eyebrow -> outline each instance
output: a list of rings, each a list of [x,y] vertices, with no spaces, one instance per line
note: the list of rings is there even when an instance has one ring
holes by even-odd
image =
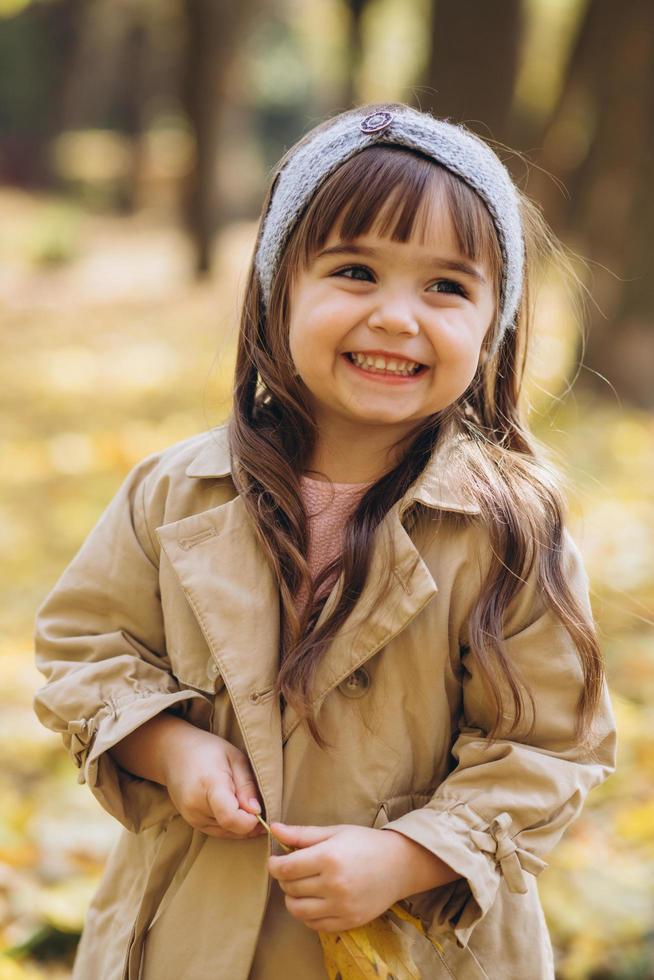
[[[482,274],[473,266],[462,260],[432,257],[426,260],[425,265],[436,266],[467,275],[484,285],[486,281]],[[316,258],[330,255],[345,254],[358,254],[377,258],[381,257],[381,253],[377,250],[369,247],[353,244],[344,243],[324,249],[317,254]]]

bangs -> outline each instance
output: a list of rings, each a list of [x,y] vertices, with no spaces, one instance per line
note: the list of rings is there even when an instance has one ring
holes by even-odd
[[[435,198],[448,208],[460,252],[472,261],[486,264],[498,296],[502,262],[499,243],[492,219],[482,199],[462,179],[420,152],[400,147],[378,145],[366,148],[349,159],[327,178],[316,193],[293,235],[294,243],[288,247],[295,252],[306,270],[316,253],[322,249],[333,230],[338,230],[341,240],[349,242],[370,232],[373,227],[380,236],[405,243],[414,237],[414,225],[420,224],[416,231],[422,245],[428,228],[426,220],[416,221],[421,213],[429,214],[429,203]]]

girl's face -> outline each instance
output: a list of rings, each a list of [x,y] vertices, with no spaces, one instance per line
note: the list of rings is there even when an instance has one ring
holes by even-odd
[[[290,293],[289,344],[295,368],[308,391],[318,426],[336,422],[336,428],[389,426],[399,438],[424,418],[449,406],[466,390],[477,369],[482,342],[495,313],[494,285],[485,264],[474,264],[459,252],[447,205],[436,190],[424,198],[421,210],[426,217],[424,237],[420,235],[420,214],[415,221],[412,237],[406,244],[377,236],[375,223],[368,234],[347,245],[341,242],[336,228],[306,270],[297,270]],[[354,363],[353,355],[373,358],[374,367]],[[397,373],[402,367],[412,372],[416,362],[421,367],[414,373]]]

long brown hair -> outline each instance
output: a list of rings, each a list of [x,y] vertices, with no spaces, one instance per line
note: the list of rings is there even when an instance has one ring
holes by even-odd
[[[542,599],[557,614],[575,644],[585,679],[578,703],[575,739],[586,739],[602,692],[603,661],[594,623],[569,587],[563,565],[564,502],[560,479],[542,446],[529,431],[520,397],[533,323],[531,295],[534,275],[542,260],[564,255],[536,205],[519,191],[525,236],[526,266],[523,295],[514,330],[507,331],[496,354],[487,357],[497,324],[486,335],[477,372],[465,393],[448,408],[421,421],[400,445],[399,463],[367,489],[345,526],[342,553],[312,581],[307,562],[307,518],[300,491],[299,474],[308,467],[319,434],[299,377],[295,376],[288,338],[290,303],[295,271],[308,265],[336,226],[345,242],[367,233],[390,200],[394,200],[380,233],[402,243],[409,240],[422,199],[433,189],[444,192],[462,253],[474,261],[484,262],[494,278],[496,301],[501,281],[501,251],[491,217],[481,199],[465,182],[421,153],[403,147],[371,145],[344,163],[321,185],[295,227],[283,253],[266,315],[253,260],[250,267],[238,339],[233,410],[228,425],[234,480],[279,583],[282,616],[291,640],[284,646],[275,691],[303,717],[318,745],[326,746],[317,724],[311,691],[317,665],[363,591],[368,574],[373,540],[384,517],[420,476],[445,431],[453,426],[465,434],[467,481],[482,514],[463,519],[481,521],[488,532],[492,561],[469,621],[469,646],[493,705],[496,720],[487,738],[495,738],[505,715],[505,690],[509,690],[513,732],[526,717],[525,694],[529,699],[535,724],[534,698],[505,651],[502,628],[507,607],[535,567]],[[326,599],[325,585],[343,574],[338,600],[323,622],[316,625]],[[308,590],[308,601],[300,617],[294,599],[301,585]],[[376,596],[380,603],[392,573],[392,554],[388,564],[389,575]],[[274,188],[274,174],[261,210],[264,217]]]

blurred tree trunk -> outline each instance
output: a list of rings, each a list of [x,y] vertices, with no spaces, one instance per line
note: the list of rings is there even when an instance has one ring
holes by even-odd
[[[121,213],[129,214],[135,210],[142,181],[144,157],[143,134],[147,124],[145,116],[148,99],[149,18],[141,0],[125,0],[112,12],[111,33],[107,22],[96,16],[88,0],[74,0],[78,7],[76,26],[77,40],[69,55],[59,97],[60,111],[57,122],[58,132],[69,129],[103,127],[128,136],[131,151],[128,171],[120,176],[112,193],[112,201]],[[110,58],[103,62],[107,48],[111,53]]]
[[[90,0],[61,0],[56,4],[50,4],[48,13],[52,19],[49,34],[50,45],[59,53],[61,61],[60,77],[53,91],[53,109],[50,122],[49,139],[66,129],[67,121],[67,108],[71,90],[79,83],[76,73],[79,52],[85,27],[85,22]]]
[[[122,52],[123,70],[121,77],[122,83],[118,98],[123,131],[131,138],[131,150],[130,173],[119,194],[118,205],[122,213],[132,213],[136,208],[143,167],[143,134],[145,126],[145,98],[146,94],[145,73],[145,64],[147,53],[147,28],[138,11],[134,11],[132,21],[128,27]]]
[[[50,3],[32,3],[15,15],[2,20],[2,31],[0,35],[0,63],[11,82],[3,84],[0,94],[0,127],[2,131],[2,152],[0,156],[0,179],[25,187],[50,187],[54,182],[50,152],[51,141],[60,132],[65,120],[65,109],[67,94],[74,81],[73,73],[79,41],[88,0],[50,0]]]
[[[551,183],[536,177],[537,193],[556,232],[572,242],[592,264],[590,288],[593,301],[588,308],[588,336],[584,359],[584,382],[607,392],[607,380],[622,399],[647,408],[654,408],[654,277],[652,273],[652,242],[654,238],[654,204],[650,185],[654,168],[654,4],[649,0],[633,0],[620,7],[620,16],[616,24],[616,8],[612,0],[590,0],[573,49],[561,94],[543,134],[538,163],[564,181],[569,195],[555,194]]]
[[[352,107],[356,104],[358,75],[361,66],[363,51],[362,24],[363,13],[370,0],[346,0],[346,5],[349,11],[349,27],[346,48],[347,53],[346,78],[344,97],[344,106],[348,108]]]
[[[450,118],[466,124],[481,135],[505,142],[510,138],[509,122],[523,31],[523,0],[436,0],[432,23],[432,46],[425,77],[431,111],[437,116]]]
[[[184,216],[195,246],[195,270],[199,277],[210,271],[212,241],[219,219],[215,176],[220,127],[225,101],[226,82],[234,55],[238,51],[241,31],[255,8],[256,0],[239,0],[238,4],[227,0],[182,0],[187,28],[186,46],[183,58],[182,101],[194,134],[196,147],[194,165],[187,186],[184,203]]]

